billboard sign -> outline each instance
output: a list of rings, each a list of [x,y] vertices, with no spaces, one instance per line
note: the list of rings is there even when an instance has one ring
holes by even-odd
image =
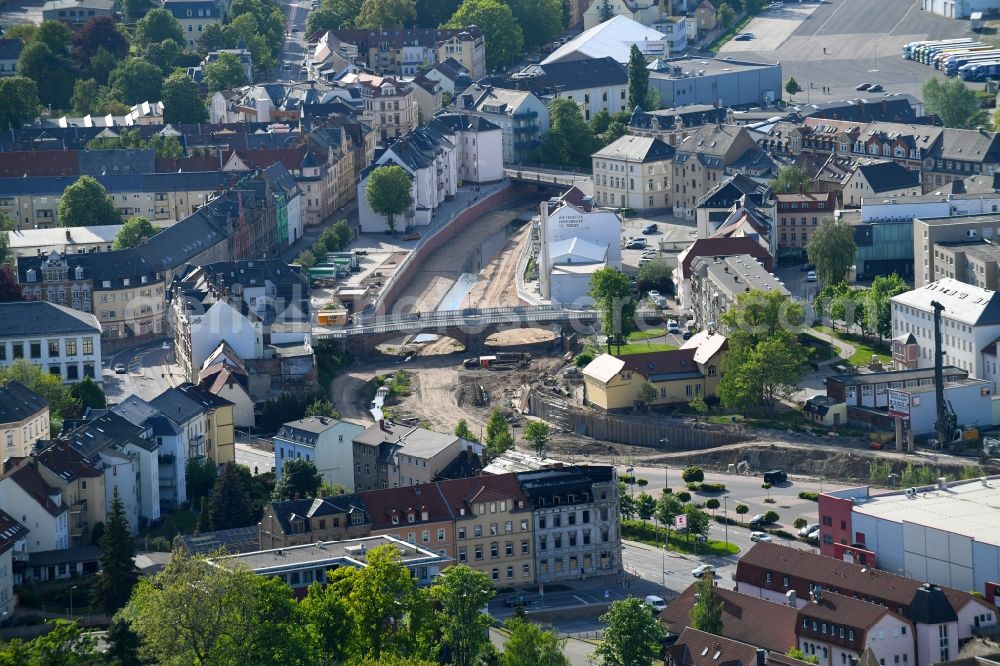
[[[674,528],[679,530],[687,528],[687,514],[680,514],[675,516],[674,523]]]
[[[888,411],[891,416],[908,418],[910,415],[910,394],[903,391],[890,389],[888,392]]]

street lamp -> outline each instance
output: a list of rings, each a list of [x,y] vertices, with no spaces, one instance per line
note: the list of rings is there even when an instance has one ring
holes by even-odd
[[[74,608],[73,607],[73,591],[77,589],[78,587],[77,585],[73,585],[70,589],[70,617],[71,615],[72,617]]]

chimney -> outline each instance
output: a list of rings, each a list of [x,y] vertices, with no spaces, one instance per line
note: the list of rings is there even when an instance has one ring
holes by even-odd
[[[786,594],[786,601],[787,605],[793,608],[797,608],[797,594],[794,589],[790,589]]]
[[[388,431],[388,429],[386,428],[384,419],[379,419],[378,423],[379,427],[380,430],[384,431]]]
[[[66,240],[68,241],[72,241],[71,232],[69,228],[67,228],[65,232]]]

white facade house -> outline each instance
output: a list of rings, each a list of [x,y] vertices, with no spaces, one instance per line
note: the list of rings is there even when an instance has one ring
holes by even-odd
[[[19,359],[25,359],[39,366],[46,372],[59,376],[66,382],[76,382],[87,376],[100,381],[102,364],[101,347],[101,327],[94,315],[49,302],[41,301],[0,303],[0,367],[7,367]]]
[[[539,221],[540,227],[539,278],[541,295],[555,303],[590,305],[593,301],[589,293],[589,280],[594,271],[609,266],[621,271],[621,218],[613,211],[593,208],[593,200],[574,186],[560,198],[542,202]]]
[[[645,56],[660,57],[667,55],[666,51],[667,45],[664,34],[625,16],[616,16],[611,19],[586,30],[551,53],[542,61],[542,65],[557,62],[595,58],[611,57],[620,63],[627,64],[632,45],[637,45]]]
[[[275,465],[275,476],[280,478],[284,461],[301,458],[314,461],[318,471],[326,482],[333,484],[339,484],[350,490],[354,490],[354,470],[353,439],[366,429],[362,426],[328,417],[308,417],[284,424],[274,439]]]
[[[672,161],[675,151],[670,145],[654,137],[643,137],[626,134],[592,155],[594,194],[595,205],[646,211],[668,208],[671,204],[671,179]]]
[[[31,553],[69,548],[69,508],[63,501],[61,492],[47,484],[33,465],[23,462],[0,476],[0,506],[28,531],[25,548],[26,552]]]
[[[432,123],[448,128],[456,153],[457,178],[459,184],[497,182],[503,178],[503,134],[499,126],[483,117],[474,114],[445,112],[437,115]]]
[[[113,407],[112,411],[136,426],[148,429],[148,434],[158,446],[158,470],[159,502],[163,508],[175,510],[187,501],[185,472],[188,450],[184,428],[180,424],[137,396],[133,395],[126,398]]]
[[[548,134],[550,122],[548,108],[535,94],[529,91],[500,88],[488,85],[473,84],[456,96],[455,106],[460,109],[480,116],[501,128],[503,144],[503,163],[508,164],[521,161],[535,148],[539,147],[544,136]]]
[[[224,340],[242,358],[261,358],[263,354],[263,323],[259,320],[252,321],[223,299],[217,301],[206,310],[198,314],[196,303],[192,312],[192,305],[183,298],[176,298],[173,305],[175,326],[175,348],[178,363],[190,380],[195,381],[203,363]],[[259,289],[265,289],[264,285],[259,285]]]
[[[0,617],[7,618],[12,616],[15,600],[14,589],[14,575],[13,566],[15,555],[19,560],[26,559],[26,542],[28,530],[7,513],[0,509]]]
[[[969,285],[951,278],[944,278],[892,298],[891,307],[893,337],[912,335],[917,344],[917,367],[934,367],[934,327],[932,301],[945,306],[941,316],[942,346],[945,364],[954,365],[969,372],[973,377],[985,378],[987,370],[983,352],[1000,336],[1000,297],[996,292]]]

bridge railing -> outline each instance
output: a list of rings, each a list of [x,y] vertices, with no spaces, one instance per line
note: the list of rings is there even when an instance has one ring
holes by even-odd
[[[592,321],[598,316],[594,310],[569,310],[550,305],[541,306],[516,306],[492,309],[474,309],[451,311],[451,316],[428,317],[412,315],[391,317],[347,327],[343,329],[315,333],[316,339],[344,339],[357,336],[395,332],[432,332],[436,329],[466,327],[471,330],[480,329],[486,326],[508,324],[512,326],[530,323],[536,324],[577,321]]]

